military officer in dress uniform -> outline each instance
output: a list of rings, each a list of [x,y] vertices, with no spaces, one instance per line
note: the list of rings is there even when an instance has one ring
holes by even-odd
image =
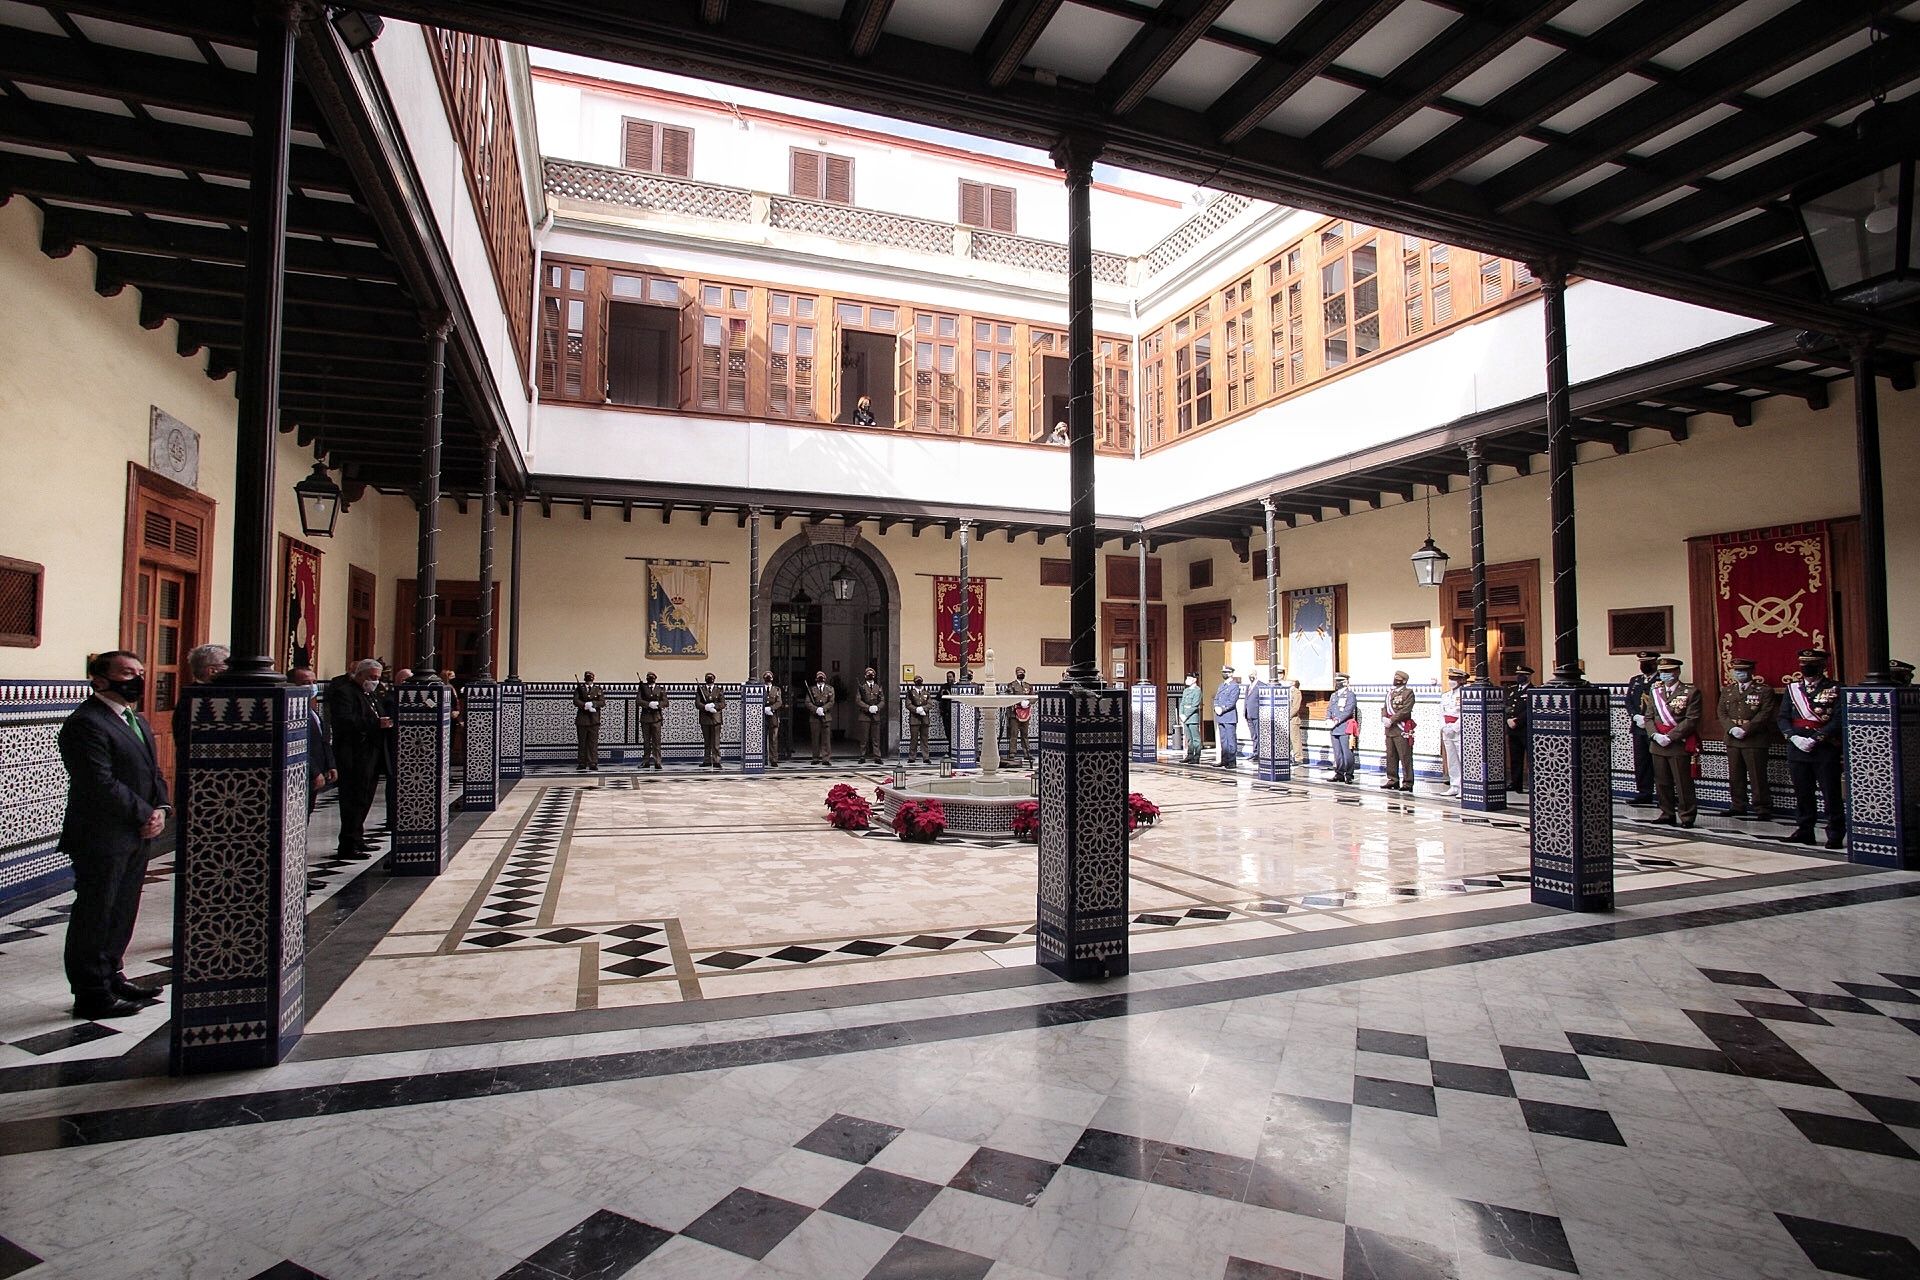
[[[1184,764],[1200,764],[1202,745],[1202,730],[1201,726],[1203,699],[1196,675],[1189,673],[1186,677],[1179,708],[1184,740]]]
[[[1470,673],[1454,667],[1447,672],[1451,684],[1441,695],[1442,740],[1447,760],[1448,780],[1445,795],[1460,796],[1464,777],[1462,746],[1461,695]]]
[[[1767,766],[1770,749],[1777,736],[1778,697],[1768,681],[1756,677],[1754,661],[1738,657],[1732,663],[1733,681],[1723,689],[1718,713],[1725,729],[1731,803],[1727,817],[1755,816],[1764,821],[1772,818]],[[1748,809],[1749,779],[1752,785],[1753,809]]]
[[[773,671],[766,671],[762,677],[765,688],[765,703],[763,719],[764,752],[767,768],[774,768],[778,766],[780,755],[779,751],[780,729],[784,707],[784,694],[776,682]]]
[[[1841,804],[1841,781],[1843,750],[1843,703],[1841,686],[1827,675],[1828,651],[1807,647],[1799,651],[1799,679],[1789,681],[1785,697],[1781,699],[1776,724],[1788,743],[1787,755],[1796,801],[1796,828],[1786,841],[1801,844],[1813,844],[1816,787],[1826,814],[1826,849],[1838,849],[1844,846],[1845,816]]]
[[[832,763],[832,717],[836,699],[835,691],[828,682],[824,671],[817,671],[813,683],[806,692],[805,703],[808,710],[811,735],[813,763]]]
[[[716,681],[714,673],[709,672],[704,675],[704,682],[696,694],[699,724],[702,732],[704,751],[702,767],[717,769],[722,767],[719,746],[719,739],[724,717],[725,694]]]
[[[1285,669],[1281,668],[1279,672],[1280,684],[1288,689],[1290,694],[1289,713],[1289,746],[1290,758],[1295,765],[1306,765],[1305,741],[1308,713],[1307,701],[1299,681],[1287,679]]]
[[[661,743],[665,714],[669,700],[664,689],[657,681],[655,674],[649,670],[646,674],[638,696],[643,742],[643,766],[658,770],[662,768]]]
[[[884,763],[883,755],[884,723],[886,711],[886,693],[877,679],[877,671],[870,667],[865,671],[858,695],[858,712],[863,728],[863,742],[861,762]]]
[[[1516,681],[1505,689],[1504,706],[1508,745],[1508,787],[1510,791],[1522,792],[1527,789],[1528,773],[1528,700],[1532,687],[1530,682],[1535,669],[1523,665],[1516,669]]]
[[[1628,680],[1625,703],[1631,718],[1631,739],[1635,795],[1628,803],[1637,806],[1654,805],[1653,766],[1649,747],[1650,739],[1642,724],[1644,718],[1639,709],[1651,684],[1655,682],[1659,653],[1655,651],[1641,651],[1637,654],[1639,671]]]
[[[1223,666],[1222,679],[1213,696],[1213,707],[1220,766],[1227,769],[1235,769],[1237,756],[1237,708],[1240,698],[1240,687],[1231,666]]]
[[[1383,704],[1381,714],[1384,724],[1386,780],[1382,784],[1383,789],[1403,790],[1410,792],[1414,789],[1413,744],[1415,696],[1409,685],[1409,674],[1403,670],[1395,670],[1392,676],[1392,686]]]
[[[1704,700],[1697,686],[1680,680],[1682,664],[1676,657],[1658,659],[1655,680],[1643,697],[1639,712],[1642,726],[1649,735],[1659,813],[1653,821],[1659,824],[1693,828],[1696,816],[1693,764],[1699,750],[1698,733]]]
[[[909,740],[908,761],[931,762],[928,745],[929,722],[935,711],[937,696],[925,683],[923,677],[916,675],[903,694],[908,715]]]
[[[1334,769],[1333,781],[1353,783],[1358,730],[1357,697],[1350,687],[1346,673],[1336,673],[1334,677],[1335,688],[1329,700],[1327,716]]]
[[[577,769],[598,771],[598,747],[602,714],[605,704],[604,692],[595,680],[594,673],[589,670],[577,685],[572,696],[576,709]]]
[[[1009,757],[1017,756],[1028,765],[1032,763],[1030,740],[1033,688],[1027,680],[1024,667],[1016,667],[1014,680],[1002,686],[1002,693],[1020,696],[1023,700],[1009,711]]]

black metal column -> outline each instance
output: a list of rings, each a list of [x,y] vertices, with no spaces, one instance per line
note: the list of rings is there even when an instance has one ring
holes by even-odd
[[[493,680],[492,653],[494,634],[495,538],[498,495],[497,486],[499,438],[490,431],[484,437],[479,558],[479,594],[477,628],[477,669],[465,688],[465,754],[462,787],[462,809],[488,812],[498,806],[503,774],[504,688]]]
[[[956,630],[954,641],[958,649],[962,684],[972,680],[970,653],[970,567],[969,563],[971,520],[961,519],[958,523],[959,557],[959,595],[958,616],[952,623]]]
[[[279,431],[291,107],[297,6],[284,3],[261,6],[255,76],[241,354],[237,376],[238,416],[234,510],[234,551],[230,630],[231,658],[224,683],[280,681],[272,638],[275,456]]]
[[[1277,564],[1275,501],[1269,496],[1261,500],[1262,505],[1266,554],[1266,567],[1265,580],[1268,652],[1268,683],[1277,683],[1279,671],[1277,656],[1278,619]]]
[[[508,679],[518,681],[521,633],[522,561],[522,515],[525,497],[517,497],[513,504],[511,523],[510,580],[511,589],[509,650],[508,655]]]
[[[1257,774],[1265,781],[1290,780],[1294,761],[1292,687],[1282,687],[1279,679],[1276,515],[1274,498],[1270,495],[1261,499],[1265,543],[1266,565],[1265,578],[1268,661],[1268,679],[1257,696],[1249,716],[1258,754]],[[1301,744],[1303,767],[1305,745]]]
[[[432,318],[428,325],[428,368],[421,461],[415,619],[416,643],[414,677],[437,676],[438,656],[436,651],[437,557],[441,487],[441,457],[446,345],[451,325],[447,317]]]
[[[1097,591],[1095,573],[1095,484],[1092,260],[1090,200],[1091,170],[1101,148],[1094,139],[1080,137],[1064,139],[1053,151],[1053,160],[1065,173],[1068,191],[1069,421],[1070,447],[1070,663],[1064,681],[1089,688],[1101,685],[1097,651]]]
[[[1483,507],[1483,487],[1485,480],[1485,462],[1479,443],[1476,439],[1467,443],[1466,452],[1468,463],[1473,625],[1473,679],[1476,684],[1489,684],[1489,643],[1487,619],[1487,593]]]
[[[1573,466],[1576,460],[1576,443],[1572,437],[1568,375],[1565,295],[1566,271],[1559,263],[1549,263],[1536,269],[1541,282],[1545,326],[1545,354],[1554,636],[1553,669],[1556,680],[1576,681],[1580,678]]]
[[[481,524],[479,554],[478,647],[476,679],[487,682],[493,679],[492,659],[495,619],[493,596],[495,573],[495,546],[497,503],[497,440],[489,439],[486,444],[483,461]]]
[[[1135,528],[1138,541],[1138,653],[1136,683],[1149,681],[1149,634],[1148,589],[1149,540],[1142,524],[1136,523]]]
[[[760,549],[762,507],[754,506],[749,508],[749,582],[748,586],[749,624],[749,648],[748,669],[745,678],[748,683],[761,678],[759,610]]]
[[[1473,618],[1473,679],[1461,692],[1461,732],[1460,791],[1463,810],[1502,811],[1507,808],[1506,766],[1507,762],[1504,692],[1491,681],[1487,613],[1487,593],[1483,493],[1486,471],[1485,457],[1477,440],[1465,444],[1468,467]]]
[[[1889,668],[1890,644],[1887,587],[1884,503],[1876,378],[1873,367],[1874,348],[1870,341],[1857,341],[1850,346],[1856,428],[1866,666],[1864,685],[1891,685]]]

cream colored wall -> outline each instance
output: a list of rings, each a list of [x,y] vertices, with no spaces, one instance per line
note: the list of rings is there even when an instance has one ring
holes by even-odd
[[[205,356],[179,357],[173,323],[149,332],[138,324],[138,290],[103,299],[93,290],[94,259],[86,249],[52,260],[39,251],[40,213],[24,199],[0,207],[0,277],[8,281],[8,304],[0,313],[0,554],[45,565],[44,641],[36,648],[0,648],[0,679],[78,676],[87,653],[114,647],[119,640],[129,462],[148,463],[149,409],[155,404],[200,433],[200,491],[215,501],[209,612],[210,639],[225,643],[230,624],[236,412],[232,378],[214,382],[205,376]],[[348,561],[386,577],[376,509],[405,502],[371,495],[340,520],[335,540],[315,542],[323,552],[321,662],[327,673],[338,672],[344,659]],[[299,522],[291,485],[308,472],[312,457],[288,434],[277,442],[276,530],[298,536]]]

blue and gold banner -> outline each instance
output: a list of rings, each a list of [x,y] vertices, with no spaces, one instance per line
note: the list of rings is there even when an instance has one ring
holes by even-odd
[[[647,564],[648,577],[646,655],[650,657],[707,658],[707,644],[711,567],[705,561],[655,560]]]

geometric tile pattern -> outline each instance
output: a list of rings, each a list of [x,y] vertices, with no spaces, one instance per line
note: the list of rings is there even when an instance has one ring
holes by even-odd
[[[523,832],[514,843],[503,868],[492,883],[461,944],[467,947],[474,933],[533,925],[539,916],[565,832],[580,802],[577,788],[545,788],[531,806]]]
[[[541,929],[493,927],[463,935],[457,949],[461,951],[493,951],[534,947],[597,944],[598,970],[602,982],[649,977],[674,970],[668,937],[668,921],[630,923],[602,928],[593,927],[557,926]]]
[[[13,898],[39,893],[71,879],[71,865],[57,847],[67,792],[67,778],[58,753],[57,736],[62,722],[93,690],[84,680],[0,680],[0,908]]]
[[[1126,814],[1129,777],[1126,694],[1121,690],[1078,689],[1045,692],[1039,696],[1039,820],[1038,955],[1041,964],[1068,979],[1125,974],[1129,968],[1127,901],[1129,878]]]

